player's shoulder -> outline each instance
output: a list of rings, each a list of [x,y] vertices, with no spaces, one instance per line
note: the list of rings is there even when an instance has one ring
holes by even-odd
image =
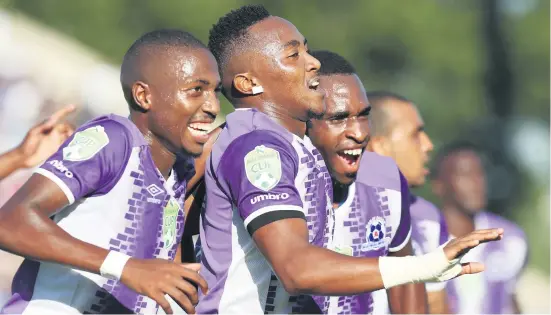
[[[373,152],[365,151],[361,157],[359,169],[356,182],[373,187],[377,187],[401,191],[402,187],[399,170],[397,165],[393,159],[389,157],[383,156]]]
[[[411,201],[410,206],[411,215],[412,219],[418,220],[438,222],[442,221],[443,214],[433,203],[419,196],[413,194],[409,196]]]
[[[478,214],[475,218],[477,222],[477,226],[480,226],[482,228],[503,228],[504,230],[505,236],[501,242],[509,242],[512,238],[516,242],[522,242],[526,243],[526,236],[524,231],[519,225],[504,217],[487,211],[485,211]]]
[[[118,145],[122,142],[126,142],[129,146],[138,146],[146,144],[145,140],[135,124],[127,118],[113,114],[100,116],[85,123],[74,133],[86,137],[94,137],[94,140],[98,141],[107,141],[113,145]]]
[[[264,114],[254,109],[249,109],[245,110],[237,110],[226,117],[226,123],[213,147],[211,156],[216,164],[217,160],[226,159],[231,156],[231,159],[238,156],[242,156],[256,149],[267,149],[267,153],[273,150],[278,151],[278,153],[289,153],[294,157],[292,144],[293,140],[293,135],[284,128],[276,123]]]

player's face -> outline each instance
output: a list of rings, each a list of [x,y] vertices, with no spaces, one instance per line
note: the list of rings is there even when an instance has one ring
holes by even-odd
[[[305,38],[292,23],[279,17],[270,17],[250,27],[248,34],[252,37],[256,49],[251,55],[251,62],[252,74],[258,79],[260,84],[264,89],[263,98],[280,106],[284,106],[286,111],[295,118],[306,122],[309,118],[323,115],[325,107],[323,100],[324,95],[318,88],[319,79],[317,73],[320,66],[319,61],[309,54]]]
[[[448,196],[464,210],[471,214],[478,212],[486,207],[486,180],[482,162],[479,156],[473,151],[468,150],[457,152],[447,158],[447,167],[445,168],[446,188]]]
[[[218,95],[220,80],[216,60],[207,49],[196,49],[182,48],[175,49],[165,57],[170,61],[156,70],[158,80],[154,80],[149,83],[152,101],[150,126],[154,125],[154,131],[168,147],[176,152],[183,151],[194,156],[200,155],[203,150],[203,146],[208,140],[211,126],[220,110]]]
[[[309,125],[308,134],[313,143],[318,149],[326,162],[334,180],[346,185],[350,184],[355,178],[358,171],[360,158],[368,142],[368,116],[370,108],[363,85],[357,75],[335,75],[331,76],[322,76],[320,80],[320,87],[326,94],[326,112],[323,119],[313,119]]]
[[[395,104],[389,104],[387,109],[391,118],[391,131],[387,137],[389,142],[390,154],[394,159],[411,186],[419,186],[424,184],[429,171],[426,165],[429,160],[429,154],[433,149],[433,145],[429,137],[424,130],[424,124],[422,119],[415,106],[409,103],[398,101],[391,101]]]

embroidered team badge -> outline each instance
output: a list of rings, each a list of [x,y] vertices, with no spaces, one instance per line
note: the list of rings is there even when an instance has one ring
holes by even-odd
[[[177,218],[180,208],[178,204],[174,198],[171,198],[167,204],[163,211],[163,231],[162,236],[164,245],[163,248],[166,249],[170,249],[174,245],[176,238],[176,224]]]
[[[366,241],[361,247],[362,251],[371,251],[379,249],[386,245],[385,237],[386,227],[384,218],[377,216],[372,218],[368,221],[366,235]]]
[[[274,149],[262,145],[254,147],[256,148],[246,154],[244,158],[245,169],[247,178],[251,184],[260,189],[267,192],[276,186],[279,182],[281,178],[282,172],[281,162],[279,152]]]
[[[69,161],[75,162],[88,160],[96,154],[109,143],[109,139],[103,127],[98,125],[98,126],[91,127],[76,133],[71,141],[63,150],[63,159]]]

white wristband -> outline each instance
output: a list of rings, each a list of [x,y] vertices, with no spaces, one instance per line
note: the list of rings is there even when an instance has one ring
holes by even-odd
[[[100,275],[107,278],[116,280],[120,280],[124,267],[127,262],[131,257],[125,254],[115,251],[110,251],[106,257],[100,268]]]
[[[385,289],[409,283],[426,282],[440,282],[447,281],[457,276],[461,273],[462,269],[460,262],[460,257],[449,262],[441,246],[434,251],[424,255],[420,256],[392,257],[379,257],[379,268]]]

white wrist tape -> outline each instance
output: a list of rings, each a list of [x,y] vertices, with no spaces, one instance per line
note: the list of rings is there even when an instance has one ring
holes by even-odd
[[[460,274],[462,270],[460,262],[461,257],[448,261],[442,246],[436,250],[427,254],[421,256],[389,257],[384,256],[379,258],[379,268],[385,289],[409,283],[426,282],[443,282],[452,279]]]
[[[107,278],[116,280],[120,280],[124,267],[127,262],[131,257],[125,254],[115,251],[110,251],[106,257],[100,268],[100,275]]]

